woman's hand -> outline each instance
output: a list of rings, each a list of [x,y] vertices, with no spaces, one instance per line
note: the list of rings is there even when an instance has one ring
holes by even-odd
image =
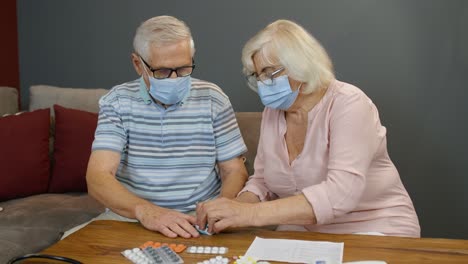
[[[211,233],[218,233],[229,227],[243,227],[255,225],[256,215],[256,209],[257,204],[243,203],[225,198],[220,198],[214,200],[201,203],[198,204],[196,209],[197,217],[197,223],[200,228],[205,227],[207,223],[209,228],[208,231]]]

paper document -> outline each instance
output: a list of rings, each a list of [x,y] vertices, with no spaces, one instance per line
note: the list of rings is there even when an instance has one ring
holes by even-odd
[[[258,258],[259,260],[272,261],[276,261],[294,263],[332,264],[341,264],[342,262],[344,243],[310,241],[300,240],[278,239],[265,239],[258,237],[256,237],[245,254],[247,256]]]

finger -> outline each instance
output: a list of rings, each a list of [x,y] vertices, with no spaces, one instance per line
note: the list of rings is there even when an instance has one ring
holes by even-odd
[[[213,224],[213,232],[218,233],[227,228],[231,226],[232,226],[232,221],[228,219],[225,219],[218,221]]]
[[[191,234],[187,232],[177,224],[175,223],[170,226],[171,231],[182,237],[186,238],[190,238],[191,236]]]
[[[193,237],[198,237],[200,236],[199,232],[195,229],[191,223],[186,221],[181,221],[179,224],[179,226],[185,230],[187,232]]]
[[[184,214],[184,219],[188,221],[191,225],[192,223],[192,225],[197,223],[197,218],[195,216]]]
[[[219,218],[214,217],[210,217],[209,219],[208,217],[208,232],[213,233],[214,233],[214,226],[217,221],[219,221]]]
[[[204,229],[204,228],[206,225],[207,215],[207,211],[206,213],[204,203],[199,203],[198,205],[197,203],[196,216],[197,214],[197,219],[196,223],[200,228]]]
[[[173,238],[177,237],[177,234],[172,231],[167,227],[162,227],[159,231],[159,232],[168,237]]]

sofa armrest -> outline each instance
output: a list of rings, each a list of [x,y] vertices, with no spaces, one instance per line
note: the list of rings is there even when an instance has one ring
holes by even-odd
[[[4,208],[3,212],[0,212],[0,263],[7,263],[9,259],[23,255],[38,252],[50,246],[58,241],[64,232],[76,226],[85,223],[103,212],[106,208],[86,193],[66,193],[64,194],[42,194],[1,202],[0,206]]]

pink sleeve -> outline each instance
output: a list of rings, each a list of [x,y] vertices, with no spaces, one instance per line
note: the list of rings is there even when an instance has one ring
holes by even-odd
[[[329,110],[329,158],[327,179],[319,184],[305,188],[302,191],[312,206],[317,219],[317,224],[328,224],[335,218],[351,211],[356,207],[363,193],[366,183],[365,176],[376,151],[385,135],[385,128],[381,126],[376,108],[370,100],[363,94],[355,94],[338,96]]]
[[[255,168],[254,174],[250,176],[244,188],[239,192],[238,197],[242,193],[248,191],[258,196],[261,201],[269,200],[270,195],[269,194],[269,189],[265,186],[264,175],[263,146],[262,139],[263,127],[263,123],[265,120],[265,113],[263,113],[262,122],[260,132],[259,142],[255,159],[254,166],[254,170]]]

